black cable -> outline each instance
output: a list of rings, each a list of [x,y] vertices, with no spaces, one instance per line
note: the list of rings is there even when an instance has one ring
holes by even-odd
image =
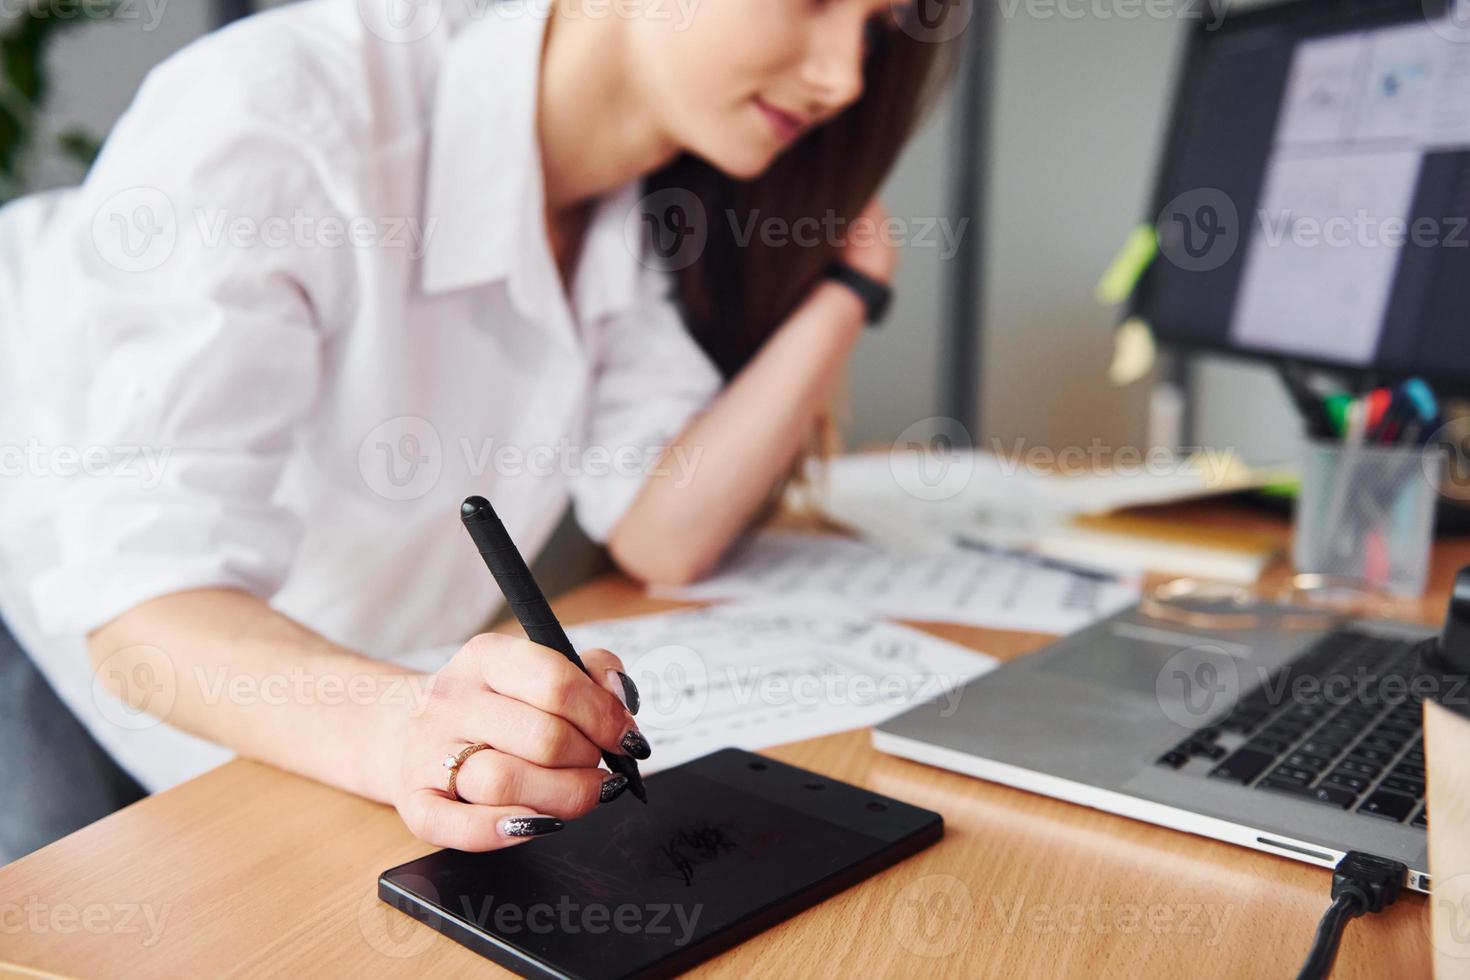
[[[1330,973],[1336,957],[1341,939],[1348,922],[1362,914],[1363,910],[1357,897],[1351,894],[1345,894],[1333,902],[1320,921],[1311,950],[1298,976],[1298,980],[1315,980],[1327,977]]]
[[[1320,921],[1312,946],[1298,976],[1298,980],[1321,980],[1330,974],[1347,923],[1360,915],[1378,912],[1395,902],[1401,892],[1407,876],[1407,867],[1403,863],[1358,852],[1348,852],[1334,871],[1331,893],[1332,902]]]

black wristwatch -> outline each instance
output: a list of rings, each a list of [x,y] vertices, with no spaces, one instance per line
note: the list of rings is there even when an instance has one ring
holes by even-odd
[[[842,262],[838,261],[829,266],[823,277],[849,287],[860,298],[866,309],[865,322],[870,326],[876,326],[884,319],[892,303],[893,291],[891,287]]]

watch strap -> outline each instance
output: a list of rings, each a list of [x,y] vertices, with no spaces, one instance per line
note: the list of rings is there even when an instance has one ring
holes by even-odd
[[[826,271],[823,278],[842,284],[854,292],[864,304],[866,311],[865,320],[868,325],[875,326],[883,320],[892,304],[893,292],[891,287],[841,261],[833,263]]]

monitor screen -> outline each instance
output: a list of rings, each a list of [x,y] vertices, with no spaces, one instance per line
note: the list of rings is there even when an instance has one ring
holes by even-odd
[[[1161,250],[1135,296],[1134,312],[1150,322],[1163,342],[1403,376],[1416,374],[1463,384],[1470,382],[1470,78],[1470,23],[1414,0],[1301,0],[1280,7],[1225,17],[1217,29],[1200,29],[1187,54],[1153,210]]]

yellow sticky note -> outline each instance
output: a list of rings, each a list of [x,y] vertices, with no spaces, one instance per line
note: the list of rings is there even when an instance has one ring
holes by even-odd
[[[1126,301],[1133,292],[1139,280],[1156,256],[1158,251],[1157,232],[1151,224],[1141,224],[1135,227],[1097,284],[1094,295],[1100,304],[1113,305]]]
[[[1109,370],[1109,380],[1115,386],[1126,386],[1144,378],[1151,372],[1157,357],[1157,348],[1150,326],[1136,316],[1125,321],[1115,330],[1115,344],[1113,357]]]

